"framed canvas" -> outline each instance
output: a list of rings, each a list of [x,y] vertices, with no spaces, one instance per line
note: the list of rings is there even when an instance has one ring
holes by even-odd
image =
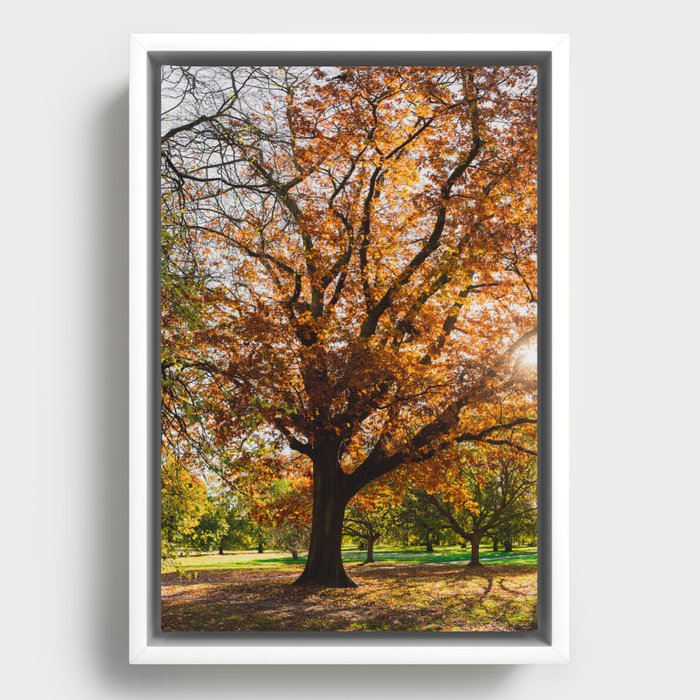
[[[130,660],[134,664],[501,664],[562,663],[568,660],[568,39],[562,34],[482,35],[155,35],[132,35],[130,81]]]

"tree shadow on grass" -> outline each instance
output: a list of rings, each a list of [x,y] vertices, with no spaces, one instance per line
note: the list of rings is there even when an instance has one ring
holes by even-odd
[[[471,567],[467,562],[462,564],[430,565],[417,567],[400,565],[390,568],[389,567],[363,571],[367,579],[375,578],[380,579],[385,577],[406,580],[450,576],[466,578],[477,576],[493,577],[498,575],[511,577],[528,576],[537,571],[537,565],[523,565],[511,566],[505,565],[491,566],[487,565]],[[357,568],[352,570],[354,576],[360,574]]]
[[[295,574],[276,574],[257,571],[208,571],[205,580],[190,580],[181,584],[173,577],[163,589],[163,627],[165,631],[354,631],[411,631],[449,629],[524,629],[522,619],[529,620],[528,609],[536,605],[536,587],[531,588],[530,602],[519,592],[523,600],[514,607],[505,605],[512,592],[500,585],[509,575],[501,568],[461,566],[411,568],[409,572],[399,566],[390,570],[355,572],[360,588],[350,590],[291,586]],[[513,567],[512,577],[534,577],[534,571],[523,571],[523,567]],[[509,625],[510,614],[518,618],[517,625]]]

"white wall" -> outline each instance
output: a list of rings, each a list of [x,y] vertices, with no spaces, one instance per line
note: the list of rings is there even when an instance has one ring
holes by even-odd
[[[639,2],[522,0],[417,2],[360,0],[347,3],[123,0],[109,3],[68,0],[17,3],[4,9],[0,169],[3,196],[0,271],[4,294],[3,428],[3,557],[2,638],[10,655],[10,697],[130,698],[301,697],[395,697],[400,696],[500,698],[685,697],[692,693],[691,647],[696,633],[695,587],[686,557],[698,536],[693,510],[698,485],[697,426],[697,351],[698,167],[696,26],[687,3],[671,0],[645,11]],[[278,669],[129,667],[126,662],[127,530],[127,96],[128,36],[130,32],[239,31],[566,31],[572,36],[572,319],[573,323],[572,556],[572,662],[569,666],[510,668],[298,668]]]

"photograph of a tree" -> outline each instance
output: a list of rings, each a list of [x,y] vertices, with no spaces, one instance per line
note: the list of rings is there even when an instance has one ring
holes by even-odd
[[[297,586],[355,587],[342,561],[344,531],[368,542],[368,560],[384,529],[378,517],[394,508],[390,502],[372,503],[371,490],[389,478],[396,489],[418,491],[431,502],[431,513],[462,538],[490,536],[508,524],[490,500],[481,531],[468,523],[443,496],[455,492],[454,479],[465,494],[502,485],[503,469],[492,467],[485,482],[467,478],[465,464],[478,453],[486,464],[527,464],[532,483],[536,483],[537,373],[537,70],[528,66],[163,67],[161,71],[161,347],[163,459],[209,477],[243,501],[287,480],[308,483],[308,554]],[[284,534],[299,555],[302,516]]]

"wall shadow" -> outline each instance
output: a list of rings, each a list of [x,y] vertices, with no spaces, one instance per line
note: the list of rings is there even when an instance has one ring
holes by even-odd
[[[452,689],[489,696],[498,694],[519,682],[525,669],[512,666],[455,667],[443,666],[342,666],[342,649],[338,650],[338,665],[309,667],[304,666],[232,667],[210,666],[129,666],[128,661],[128,91],[125,85],[95,114],[94,127],[86,137],[92,141],[91,162],[86,164],[93,176],[91,188],[99,218],[94,234],[93,310],[96,321],[94,345],[101,370],[92,394],[98,415],[93,424],[97,433],[94,440],[100,449],[100,461],[94,465],[94,480],[86,493],[91,502],[84,504],[93,529],[90,535],[93,579],[91,583],[89,645],[92,656],[86,659],[101,683],[124,692],[135,691],[171,697],[202,697],[209,693],[236,693],[243,698],[260,692],[261,686],[288,694],[296,686],[304,688],[305,697],[327,695],[329,685],[345,684],[347,692],[369,692],[368,698],[380,693],[402,693],[409,683],[414,694]]]

